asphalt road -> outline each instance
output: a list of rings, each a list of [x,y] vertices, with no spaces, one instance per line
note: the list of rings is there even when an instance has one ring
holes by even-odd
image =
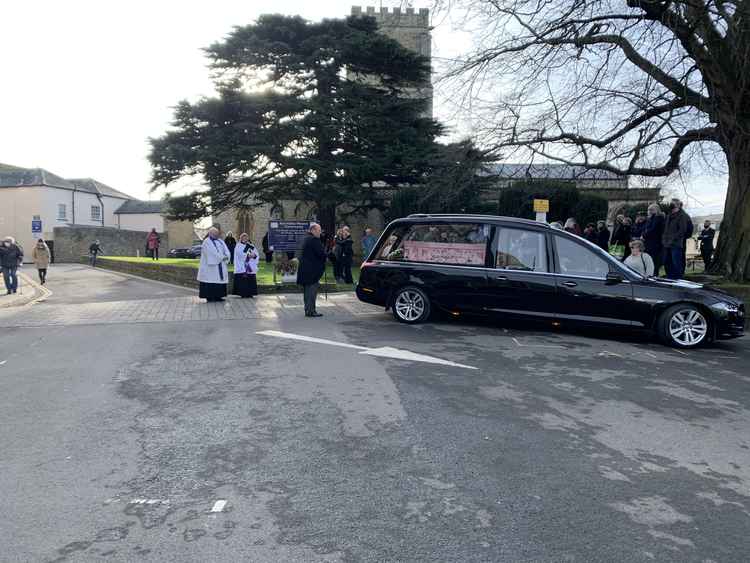
[[[750,346],[745,339],[723,343],[712,349],[682,353],[639,339],[618,339],[529,330],[461,320],[411,327],[398,324],[388,315],[341,295],[322,307],[323,319],[303,319],[298,296],[232,300],[200,321],[185,313],[207,310],[189,291],[79,267],[61,267],[51,271],[49,302],[0,314],[0,491],[4,512],[0,535],[0,561],[624,561],[748,561],[750,541]],[[166,320],[164,309],[152,309],[152,301],[179,302],[184,321]],[[373,354],[405,356],[403,350],[429,357],[390,360]],[[427,363],[443,359],[466,367]],[[140,307],[154,312],[133,316]]]

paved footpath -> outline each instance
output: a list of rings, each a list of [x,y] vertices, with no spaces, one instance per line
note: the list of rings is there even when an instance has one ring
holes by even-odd
[[[407,561],[430,562],[747,562],[750,549],[750,345],[746,338],[691,352],[675,351],[638,338],[616,338],[504,327],[476,321],[440,321],[418,326],[401,325],[379,308],[358,303],[352,295],[337,294],[320,303],[323,319],[304,319],[300,295],[269,296],[210,305],[197,300],[194,291],[80,266],[56,266],[50,270],[50,297],[42,303],[0,311],[0,495],[3,507],[0,543],[1,562]]]

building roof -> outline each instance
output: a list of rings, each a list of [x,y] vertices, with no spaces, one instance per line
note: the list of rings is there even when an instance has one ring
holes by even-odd
[[[0,188],[7,187],[40,186],[53,187],[129,200],[133,197],[91,178],[75,179],[65,179],[41,168],[24,168],[0,163]]]
[[[72,179],[68,181],[73,183],[77,191],[83,191],[100,195],[130,200],[134,199],[132,197],[111,187],[106,185],[91,178],[84,178],[82,179]]]
[[[73,190],[76,188],[71,181],[62,178],[46,170],[39,168],[34,168],[30,169],[13,166],[0,163],[0,187],[44,186],[55,187]]]
[[[155,201],[146,201],[131,199],[122,204],[114,213],[117,214],[161,214],[164,210],[164,202],[159,200]]]
[[[571,166],[559,163],[522,164],[512,163],[496,163],[485,166],[488,175],[495,175],[501,178],[518,179],[530,178],[537,179],[555,179],[574,180],[579,179],[605,181],[623,181],[624,177],[608,171],[587,169],[579,166]]]

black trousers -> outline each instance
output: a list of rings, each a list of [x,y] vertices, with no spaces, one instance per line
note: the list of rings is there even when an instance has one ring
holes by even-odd
[[[46,281],[47,268],[39,268],[38,270],[39,278],[41,283],[45,285]]]
[[[713,248],[701,248],[701,255],[704,263],[705,271],[708,271],[711,265],[712,261]]]
[[[353,283],[352,270],[351,272],[353,257],[351,256],[347,256],[340,259],[341,266],[340,267],[340,278],[344,280],[348,284]]]
[[[304,296],[304,309],[306,315],[310,315],[316,313],[316,301],[319,285],[319,283],[312,284],[303,286]]]

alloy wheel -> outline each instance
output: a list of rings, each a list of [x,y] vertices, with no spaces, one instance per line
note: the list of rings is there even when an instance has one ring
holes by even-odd
[[[692,309],[678,310],[670,319],[669,324],[669,332],[672,339],[681,346],[690,347],[696,346],[703,341],[708,333],[708,323],[706,319],[699,311]]]
[[[416,291],[406,290],[400,293],[396,299],[395,304],[395,310],[399,317],[408,322],[414,322],[421,318],[425,311],[425,301],[422,295]]]

